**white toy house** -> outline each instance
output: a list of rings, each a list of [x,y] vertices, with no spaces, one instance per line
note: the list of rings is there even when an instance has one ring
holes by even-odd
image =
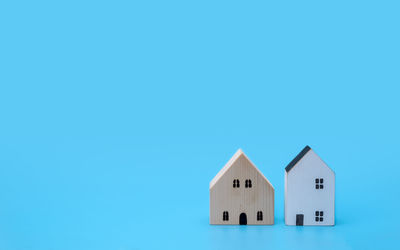
[[[244,225],[248,224],[259,225],[269,225],[274,224],[274,188],[270,183],[242,151],[240,148],[228,162],[213,179],[210,183],[210,224],[235,225]]]
[[[296,225],[301,226],[305,225],[322,226],[333,226],[335,223],[335,174],[319,156],[307,145],[289,164],[285,169],[285,225]]]

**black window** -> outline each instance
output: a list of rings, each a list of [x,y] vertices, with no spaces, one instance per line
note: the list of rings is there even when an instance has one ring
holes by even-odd
[[[262,211],[258,211],[257,214],[257,221],[262,221],[263,219],[263,215]]]
[[[245,182],[245,188],[252,188],[252,183],[250,179],[246,179]]]
[[[323,189],[324,187],[323,182],[324,184],[324,179],[322,178],[316,178],[315,181],[315,188],[318,189]]]
[[[224,211],[223,214],[223,221],[229,221],[229,216],[228,211]]]
[[[318,222],[323,222],[323,218],[324,212],[322,211],[315,211],[315,221]]]
[[[239,188],[240,186],[239,180],[238,179],[234,179],[233,182],[233,188]]]

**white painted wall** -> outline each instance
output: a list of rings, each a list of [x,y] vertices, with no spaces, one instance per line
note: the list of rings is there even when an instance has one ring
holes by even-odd
[[[335,225],[335,174],[312,149],[287,173],[285,170],[285,221],[286,225],[296,225],[296,214],[304,214],[304,225]],[[315,189],[315,178],[324,178],[324,189]],[[315,222],[315,211],[324,211],[324,222]]]

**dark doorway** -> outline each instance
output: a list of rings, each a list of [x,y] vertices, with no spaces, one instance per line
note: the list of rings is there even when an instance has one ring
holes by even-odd
[[[296,214],[296,226],[303,226],[304,216],[303,214]]]
[[[239,219],[239,224],[242,225],[247,225],[247,217],[245,213],[241,213]]]

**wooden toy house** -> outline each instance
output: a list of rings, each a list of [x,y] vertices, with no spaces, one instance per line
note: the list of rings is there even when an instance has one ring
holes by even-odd
[[[234,155],[213,179],[210,183],[210,224],[243,225],[249,224],[256,225],[269,225],[274,224],[274,189],[272,185],[242,151],[239,149]]]
[[[335,174],[319,156],[307,145],[289,164],[285,169],[285,225],[296,225],[301,226],[305,225],[322,226],[335,225]]]

